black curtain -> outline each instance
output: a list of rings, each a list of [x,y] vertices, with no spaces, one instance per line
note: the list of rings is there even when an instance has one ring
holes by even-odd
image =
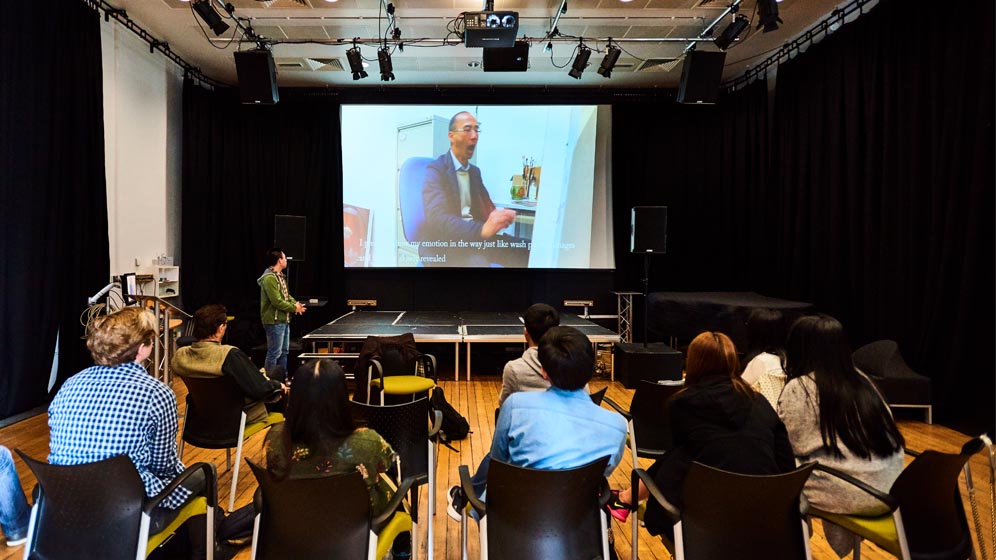
[[[282,93],[280,103],[273,106],[240,105],[237,91],[208,91],[189,81],[184,83],[182,201],[182,281],[185,305],[192,311],[208,303],[224,303],[234,312],[259,313],[251,306],[260,299],[256,280],[264,270],[264,254],[274,243],[274,215],[306,216],[307,260],[292,263],[289,269],[290,292],[297,297],[328,296],[332,302],[342,302],[342,282],[336,281],[343,263],[339,112],[325,97]]]
[[[613,197],[617,287],[640,290],[645,257],[630,253],[630,207],[644,205],[668,205],[667,254],[651,256],[650,291],[764,290],[767,267],[762,263],[772,258],[767,225],[774,211],[764,203],[771,195],[767,181],[768,98],[766,82],[759,80],[738,93],[722,96],[717,106],[681,106],[670,100],[619,104],[613,107]]]
[[[0,205],[0,323],[0,355],[6,358],[0,372],[0,419],[43,405],[49,397],[47,389],[58,333],[58,383],[91,362],[84,344],[80,316],[87,306],[86,299],[108,282],[109,256],[105,186],[100,35],[98,12],[81,2],[64,2],[55,10],[34,1],[7,5],[0,21],[0,124],[0,181],[4,203]]]
[[[784,294],[811,300],[843,320],[855,345],[882,338],[895,338],[914,369],[933,378],[938,417],[964,420],[975,429],[992,428],[994,389],[992,342],[994,338],[993,119],[994,87],[993,2],[978,0],[959,5],[959,15],[949,10],[933,10],[928,22],[902,2],[885,1],[862,18],[778,68],[772,150],[780,220],[776,221],[777,287]],[[965,13],[978,25],[965,26]]]

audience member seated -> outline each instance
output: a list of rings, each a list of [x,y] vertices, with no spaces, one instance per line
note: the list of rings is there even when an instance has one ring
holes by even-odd
[[[783,364],[785,360],[784,349],[787,328],[784,316],[780,311],[772,309],[757,309],[752,311],[746,323],[748,345],[744,360],[745,364],[742,380],[767,399],[773,408],[777,406],[777,401],[786,380]]]
[[[545,391],[518,392],[507,397],[502,406],[496,425],[490,454],[492,458],[517,466],[538,469],[567,469],[581,466],[601,457],[610,456],[605,475],[609,475],[620,462],[624,448],[627,428],[624,418],[593,403],[584,388],[591,378],[594,370],[594,352],[591,342],[583,333],[571,327],[558,326],[549,329],[540,341],[538,351],[541,373],[552,385]],[[460,486],[453,486],[447,495],[453,517],[459,519],[459,512],[467,503]]]
[[[799,318],[791,328],[786,345],[788,381],[778,402],[778,413],[786,426],[795,456],[801,462],[816,461],[849,474],[876,488],[887,492],[902,470],[904,440],[884,400],[869,379],[854,367],[843,326],[835,319],[824,314]],[[804,492],[811,505],[830,512],[863,515],[880,515],[888,511],[884,504],[855,487],[819,471],[814,471],[805,486]],[[841,558],[852,550],[853,542],[850,532],[825,522],[825,534],[830,545]]]
[[[498,402],[499,408],[511,394],[522,391],[544,391],[550,387],[551,383],[542,373],[542,368],[538,356],[538,342],[550,328],[558,326],[560,322],[559,313],[552,307],[546,304],[539,303],[531,306],[523,314],[524,334],[527,347],[520,358],[508,362],[503,369],[502,380],[502,387]]]
[[[693,461],[732,472],[756,475],[778,474],[793,470],[796,466],[785,428],[768,402],[741,380],[739,362],[733,342],[723,333],[705,332],[698,335],[690,344],[687,352],[685,388],[674,395],[669,406],[674,448],[647,469],[668,501],[680,508],[682,487],[686,473]],[[645,517],[646,528],[652,535],[665,534],[672,538],[672,530],[659,503],[650,500]],[[610,511],[615,519],[626,521],[633,498],[632,488],[619,492],[616,500],[610,503]],[[646,487],[640,484],[636,499],[645,500],[649,495]]]
[[[127,307],[115,313],[94,319],[87,340],[87,346],[96,365],[69,378],[59,390],[49,408],[50,446],[49,463],[56,465],[74,465],[94,462],[122,454],[128,455],[138,471],[149,497],[158,495],[184,468],[177,455],[178,416],[175,395],[165,384],[151,376],[141,365],[152,353],[155,342],[155,318],[151,312],[135,307]],[[151,512],[150,533],[159,532],[171,521],[186,502],[204,489],[205,479],[199,472],[178,488]],[[193,517],[188,523],[194,558],[205,558],[205,516]]]
[[[553,307],[541,303],[530,306],[523,315],[524,334],[527,347],[520,358],[509,361],[503,368],[502,387],[498,402],[499,407],[511,394],[522,391],[545,391],[551,386],[550,382],[542,373],[542,368],[538,356],[538,342],[549,329],[558,326],[560,321],[559,314]],[[489,452],[483,458],[471,480],[477,495],[484,493],[491,456]],[[459,513],[449,508],[449,514],[459,521]],[[586,384],[585,391],[589,391]]]
[[[284,423],[275,425],[267,434],[264,444],[266,467],[277,479],[292,478],[317,478],[360,471],[369,489],[373,516],[383,512],[394,492],[384,474],[394,465],[396,454],[389,444],[374,430],[356,427],[350,412],[345,374],[336,362],[328,360],[313,360],[303,365],[294,372]],[[400,538],[395,543],[395,558],[410,552],[410,536],[402,542]]]
[[[6,546],[11,547],[18,546],[26,542],[30,510],[18,477],[11,453],[8,448],[0,445],[0,527],[3,531],[6,541]]]
[[[194,324],[193,335],[198,339],[192,345],[178,349],[171,361],[172,370],[180,377],[201,378],[211,378],[226,375],[232,377],[245,395],[246,403],[244,408],[247,417],[246,424],[267,421],[267,409],[264,400],[274,400],[280,398],[286,388],[280,381],[271,379],[261,373],[246,354],[236,347],[221,343],[227,330],[227,310],[222,304],[205,305],[196,311],[193,318]]]

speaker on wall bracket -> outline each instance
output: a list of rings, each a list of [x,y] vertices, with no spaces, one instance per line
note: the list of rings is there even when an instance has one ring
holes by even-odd
[[[717,102],[719,88],[725,63],[726,53],[722,52],[696,51],[687,52],[684,62],[677,98],[678,103],[693,104],[713,104]]]
[[[282,215],[274,215],[274,241],[273,246],[282,249],[288,260],[299,262],[305,261],[306,233],[306,216]]]
[[[242,104],[276,104],[279,100],[279,94],[276,81],[274,61],[271,52],[266,49],[254,49],[243,51],[238,51],[234,53],[241,100]]]
[[[631,211],[631,252],[645,254],[666,254],[667,238],[667,206],[634,206]]]

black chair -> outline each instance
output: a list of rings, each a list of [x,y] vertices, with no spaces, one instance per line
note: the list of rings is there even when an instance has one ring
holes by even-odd
[[[252,559],[278,559],[339,558],[349,560],[364,558],[380,559],[384,556],[398,534],[412,530],[409,514],[396,510],[413,480],[408,479],[403,482],[383,513],[372,517],[369,492],[360,472],[315,478],[276,480],[267,470],[246,459],[259,484],[254,501],[257,513],[253,532]]]
[[[236,450],[228,510],[233,510],[244,440],[285,419],[281,413],[268,413],[266,421],[247,423],[247,417],[244,411],[245,399],[235,380],[228,375],[214,378],[181,377],[188,390],[183,418],[179,453],[182,461],[185,443],[201,448],[226,450],[226,469],[232,469],[231,448]]]
[[[887,494],[882,492],[851,476],[829,467],[817,464],[816,469],[841,479],[883,502],[890,510],[882,516],[870,517],[832,513],[814,507],[810,508],[810,515],[829,521],[854,533],[856,537],[854,560],[860,559],[860,539],[869,540],[898,558],[905,560],[962,560],[974,556],[971,535],[959,489],[958,479],[962,470],[966,470],[966,478],[970,479],[967,466],[971,456],[982,450],[985,445],[980,438],[973,438],[964,445],[960,453],[951,454],[928,450],[920,454],[910,451],[906,452],[916,457],[901,473]]]
[[[430,354],[423,354],[416,348],[414,336],[410,333],[401,335],[388,337],[368,336],[361,347],[355,366],[354,375],[358,383],[354,399],[358,401],[357,396],[366,393],[366,403],[370,404],[372,392],[376,390],[379,394],[380,404],[385,405],[385,395],[410,395],[412,400],[423,393],[427,393],[437,385],[436,358]]]
[[[427,529],[427,557],[433,559],[434,543],[433,523],[435,487],[436,453],[434,439],[442,424],[442,413],[433,410],[431,416],[429,398],[422,398],[413,402],[395,405],[379,406],[350,401],[351,414],[358,424],[374,430],[387,441],[398,455],[398,479],[412,479],[409,502],[412,519],[412,544],[413,556],[418,549],[419,501],[419,486],[426,484],[428,492],[426,523]],[[429,420],[430,416],[433,420],[430,427]]]
[[[533,559],[556,560],[609,558],[607,504],[611,497],[604,474],[609,458],[604,457],[574,469],[543,470],[518,467],[495,460],[491,461],[487,479],[486,504],[475,495],[468,466],[462,464],[459,468],[463,492],[480,520],[480,559],[485,560],[489,558],[517,560]],[[464,507],[461,524],[461,544],[464,559],[467,553],[467,509]]]
[[[927,424],[932,424],[931,383],[929,378],[913,371],[906,363],[899,351],[898,344],[891,340],[880,340],[868,344],[855,351],[852,356],[855,366],[871,378],[889,405],[894,408],[919,408],[925,410]]]
[[[604,396],[603,401],[626,418],[628,425],[628,440],[631,451],[633,468],[637,469],[639,457],[657,460],[663,457],[673,446],[673,441],[667,404],[671,397],[684,387],[683,381],[673,381],[655,382],[641,380],[636,387],[629,410],[625,410],[610,398]],[[631,503],[631,542],[638,542],[639,521],[635,512],[639,504]],[[632,489],[638,487],[635,469],[631,482]],[[637,560],[638,548],[634,546],[632,550],[632,559]]]
[[[776,558],[780,560],[811,559],[808,527],[805,518],[807,503],[800,493],[815,464],[809,463],[789,473],[762,476],[737,474],[693,462],[683,483],[681,510],[666,500],[650,475],[642,469],[636,469],[636,475],[647,487],[653,500],[662,505],[666,515],[674,525],[674,540],[661,536],[666,548],[676,559],[691,558],[698,560],[725,560],[730,558],[766,560]]]
[[[214,526],[214,509],[217,503],[215,467],[209,463],[198,463],[189,467],[156,496],[149,498],[135,466],[125,454],[92,463],[69,466],[53,465],[33,459],[16,449],[38,481],[32,508],[24,558],[39,559],[109,560],[145,558],[168,539],[185,522],[192,517],[205,514],[207,524],[207,558],[213,560]],[[203,471],[206,483],[204,495],[193,498],[179,510],[175,519],[155,535],[149,535],[150,513],[181,484],[197,471]]]

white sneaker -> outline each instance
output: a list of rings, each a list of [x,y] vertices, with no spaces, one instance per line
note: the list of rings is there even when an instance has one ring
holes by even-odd
[[[27,538],[26,534],[18,538],[13,539],[7,538],[6,543],[6,547],[13,547],[20,546],[26,543]]]
[[[453,519],[457,521],[462,521],[462,512],[466,505],[466,500],[460,486],[452,486],[446,494],[448,504],[447,509],[447,514]]]

